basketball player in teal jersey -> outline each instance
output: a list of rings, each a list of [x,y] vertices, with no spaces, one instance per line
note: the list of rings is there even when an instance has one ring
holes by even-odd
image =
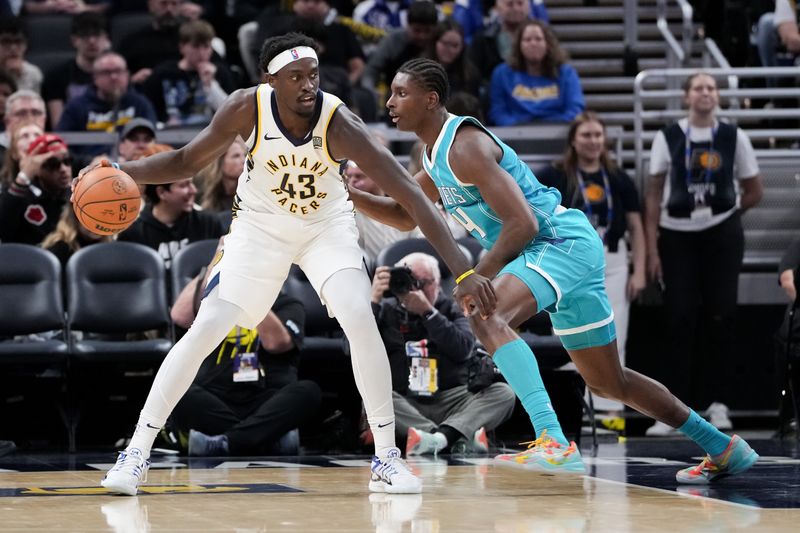
[[[173,347],[159,369],[130,443],[101,483],[107,489],[134,496],[149,467],[150,450],[157,433],[194,378],[203,359],[235,325],[250,329],[261,321],[274,302],[293,263],[299,265],[350,341],[355,382],[362,396],[375,443],[369,487],[373,492],[420,493],[422,482],[406,467],[395,444],[390,367],[370,305],[370,282],[364,268],[353,211],[340,172],[345,161],[350,158],[374,178],[380,187],[408,208],[453,272],[465,272],[470,268],[441,217],[391,153],[376,141],[362,121],[346,108],[337,97],[319,90],[319,70],[314,40],[295,32],[265,41],[259,62],[268,82],[232,93],[218,110],[211,123],[183,148],[120,165],[138,183],[164,184],[192,176],[223,154],[239,135],[250,148],[237,188],[231,229],[212,271],[195,321],[185,336]],[[489,315],[493,311],[495,299],[491,282],[482,276],[470,276],[460,295]]]
[[[479,240],[487,252],[473,271],[493,280],[497,303],[496,311],[489,315],[462,303],[478,338],[494,356],[494,361],[523,404],[535,428],[538,438],[522,453],[497,456],[498,463],[550,472],[585,472],[577,445],[565,438],[540,377],[536,358],[513,329],[541,310],[551,313],[553,327],[593,394],[620,401],[685,433],[709,454],[700,465],[677,472],[678,482],[705,484],[722,476],[743,472],[755,463],[758,456],[742,438],[724,435],[671,394],[663,385],[620,365],[617,353],[613,315],[604,287],[604,254],[602,242],[582,211],[561,208],[559,191],[542,186],[517,154],[473,118],[450,115],[442,103],[447,99],[448,79],[440,64],[426,59],[415,59],[404,64],[394,78],[387,106],[392,120],[400,130],[413,131],[426,145],[422,155],[423,170],[415,177],[431,201],[441,200],[448,212]],[[406,231],[415,224],[398,202],[352,190],[351,195],[357,210]],[[456,296],[460,296],[463,282],[473,274],[467,273],[457,278]]]

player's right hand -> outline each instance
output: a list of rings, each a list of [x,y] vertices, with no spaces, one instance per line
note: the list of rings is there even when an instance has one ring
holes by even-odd
[[[390,269],[388,266],[381,266],[377,268],[373,278],[372,285],[371,299],[372,303],[379,304],[383,296],[384,292],[389,289]]]
[[[470,316],[476,312],[480,314],[481,318],[486,319],[495,311],[496,305],[496,295],[490,279],[476,272],[464,278],[454,289],[453,294],[456,300],[459,304],[465,316]]]
[[[108,167],[112,166],[110,161],[106,159],[101,159],[98,161],[94,161],[85,167],[80,170],[77,177],[73,178],[71,184],[71,188],[70,201],[72,202],[74,199],[74,191],[80,181],[86,173],[96,168],[101,167]]]

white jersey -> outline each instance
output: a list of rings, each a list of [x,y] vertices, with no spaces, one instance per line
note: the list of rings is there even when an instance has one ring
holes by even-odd
[[[309,221],[354,210],[341,176],[344,161],[336,161],[328,151],[327,134],[332,117],[342,101],[334,95],[319,91],[311,128],[307,135],[301,139],[294,137],[281,123],[273,90],[268,84],[259,84],[255,93],[257,113],[254,130],[246,141],[249,151],[242,176],[240,176],[233,208],[235,217],[238,210],[272,214],[290,214]]]

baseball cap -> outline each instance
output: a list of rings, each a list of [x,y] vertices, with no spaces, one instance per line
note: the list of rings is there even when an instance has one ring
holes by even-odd
[[[51,152],[55,152],[68,149],[66,142],[58,135],[50,133],[46,133],[35,138],[30,144],[27,151],[27,155],[38,154],[42,154]]]
[[[126,139],[134,130],[142,128],[148,130],[153,136],[155,139],[156,133],[155,126],[149,120],[142,118],[134,118],[126,123],[123,127],[121,133],[121,138]]]

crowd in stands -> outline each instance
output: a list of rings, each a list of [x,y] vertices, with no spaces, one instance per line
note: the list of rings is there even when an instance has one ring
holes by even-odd
[[[713,78],[703,75],[690,78],[684,89],[689,116],[664,128],[653,143],[645,216],[634,182],[610,157],[603,118],[586,109],[580,78],[550,26],[542,0],[496,0],[488,10],[479,0],[442,4],[421,0],[365,0],[356,4],[333,0],[295,0],[287,10],[283,3],[249,0],[223,2],[164,0],[26,0],[0,3],[0,241],[38,245],[54,253],[63,265],[82,247],[115,239],[90,234],[79,225],[69,203],[70,181],[80,168],[99,158],[127,161],[173,148],[156,141],[165,128],[206,126],[229,93],[261,81],[257,57],[264,38],[292,31],[306,32],[320,46],[321,88],[338,96],[367,122],[382,122],[391,79],[401,63],[416,57],[432,58],[444,65],[450,79],[450,112],[486,118],[487,126],[569,123],[563,158],[535,171],[541,182],[560,190],[563,206],[584,210],[606,245],[607,285],[617,324],[620,357],[624,360],[629,306],[649,280],[664,282],[672,351],[689,376],[699,319],[693,296],[702,292],[717,340],[705,347],[721,359],[730,349],[743,240],[739,213],[760,201],[759,169],[746,133],[713,118],[720,98]],[[456,442],[473,451],[486,451],[486,434],[512,415],[514,396],[506,385],[497,382],[477,392],[468,389],[467,367],[476,355],[475,338],[449,295],[442,291],[435,257],[414,255],[403,259],[419,284],[411,293],[387,295],[389,268],[376,269],[372,304],[391,358],[399,430],[417,454],[456,449]],[[260,326],[286,341],[278,346],[251,332],[234,331],[205,363],[193,387],[175,411],[174,422],[189,438],[189,452],[230,454],[295,449],[290,432],[319,407],[319,387],[297,379],[296,357],[303,340],[303,310],[292,296],[283,294]],[[144,207],[138,221],[116,238],[156,249],[168,266],[178,251],[191,242],[222,237],[230,223],[236,187],[248,150],[239,138],[226,153],[196,176],[170,184],[143,186]],[[777,0],[756,25],[759,57],[763,65],[795,64],[800,48],[796,2]],[[28,33],[42,14],[64,16],[75,56],[41,70],[27,55]],[[386,246],[421,234],[394,230],[356,213],[362,248],[370,266]],[[441,362],[438,385],[431,391],[408,378],[421,367],[408,350],[424,351]],[[245,370],[219,364],[218,350],[251,357],[250,392],[232,391],[231,375]],[[115,144],[68,146],[66,132],[105,132],[118,136]],[[352,163],[343,170],[348,186],[382,195],[370,177]],[[687,383],[667,383],[678,396],[689,402]],[[417,145],[408,168],[413,174],[419,167],[421,145]],[[172,312],[176,324],[190,325],[194,315]],[[121,36],[111,33],[115,20],[130,20]],[[796,295],[793,278],[781,279],[788,295]],[[598,407],[614,413],[623,407],[610,401]],[[200,421],[192,414],[200,409],[215,416]],[[190,302],[202,277],[182,297]],[[467,234],[451,220],[458,238]],[[667,434],[669,428],[657,428],[652,435]]]

